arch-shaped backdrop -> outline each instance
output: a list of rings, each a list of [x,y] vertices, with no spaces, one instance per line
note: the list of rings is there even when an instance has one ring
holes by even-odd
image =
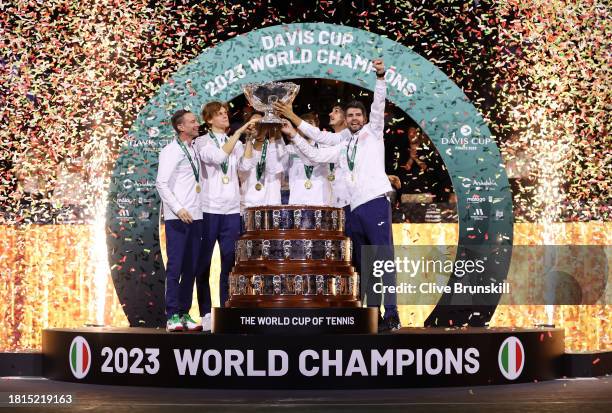
[[[198,112],[203,104],[211,100],[229,101],[242,93],[241,86],[246,83],[299,78],[322,78],[338,80],[373,90],[376,78],[369,66],[371,59],[381,57],[386,61],[388,86],[387,99],[405,111],[425,131],[439,151],[448,169],[458,200],[460,254],[485,258],[485,273],[481,279],[463,280],[475,284],[505,280],[509,268],[513,233],[511,194],[499,151],[484,120],[462,91],[442,71],[407,47],[382,36],[347,26],[319,23],[302,23],[269,27],[243,34],[207,50],[177,71],[140,112],[131,129],[129,142],[122,148],[112,176],[107,214],[107,237],[112,276],[119,299],[132,326],[161,326],[165,324],[164,305],[165,274],[158,236],[159,198],[154,186],[159,150],[175,137],[169,119],[174,111],[183,107]],[[467,302],[451,293],[443,295],[425,325],[482,325],[490,320],[499,299],[499,295],[482,302]]]

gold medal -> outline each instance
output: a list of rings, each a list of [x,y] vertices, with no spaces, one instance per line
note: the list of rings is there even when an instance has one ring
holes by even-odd
[[[355,182],[355,176],[354,172],[351,176],[352,183],[353,182]]]
[[[222,178],[223,185],[224,184],[228,184],[230,181],[229,177],[226,175],[225,174]]]
[[[306,180],[304,184],[305,188],[307,189],[311,189],[312,187],[312,182],[310,180]]]
[[[201,187],[199,183],[197,183],[195,189],[197,193],[200,193],[201,191]]]
[[[333,182],[335,179],[335,175],[332,173],[330,173],[327,177],[328,181]]]
[[[262,182],[257,182],[255,186],[255,188],[258,192],[259,191],[263,188],[263,185],[260,183]]]

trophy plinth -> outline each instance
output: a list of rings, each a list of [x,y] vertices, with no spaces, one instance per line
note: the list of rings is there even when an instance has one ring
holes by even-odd
[[[361,308],[359,278],[351,264],[352,244],[344,232],[344,209],[321,206],[284,205],[246,208],[243,216],[245,232],[236,243],[236,261],[229,278],[229,298],[224,307],[213,309],[213,333],[254,333],[293,334],[298,331],[302,334],[320,334],[337,333],[342,334],[373,333],[377,331],[377,308]],[[313,325],[293,324],[301,319],[324,320],[321,324]],[[287,321],[279,324],[263,325],[258,322],[267,318]],[[332,320],[352,320],[347,325],[338,325]],[[256,320],[251,323],[244,320]]]

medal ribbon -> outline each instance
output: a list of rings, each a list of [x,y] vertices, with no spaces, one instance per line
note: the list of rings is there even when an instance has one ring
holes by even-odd
[[[221,168],[224,175],[227,175],[228,167],[228,160],[225,160],[225,161],[221,163]],[[218,148],[221,148],[220,144],[217,139],[217,138],[212,131],[209,131],[210,136],[212,137],[215,143]]]
[[[308,166],[304,165],[304,170],[308,181],[311,177],[313,172],[314,166]]]
[[[258,182],[259,182],[265,170],[266,164],[266,158],[268,142],[268,138],[266,137],[263,144],[262,150],[261,157],[256,166],[256,178]]]
[[[350,147],[350,146],[352,142],[355,135],[351,135],[351,138],[348,144],[346,156],[347,158],[347,163],[350,171],[352,172],[354,168],[355,164],[355,160],[357,148],[358,141],[359,137],[357,136],[355,143],[353,146],[352,152],[349,157]]]
[[[314,165],[309,166],[305,165],[304,166],[304,170],[308,181],[311,177],[313,172],[314,166]],[[315,147],[318,148],[318,144],[316,143],[315,142]]]
[[[177,141],[179,145],[189,161],[191,166],[197,183],[199,184],[200,175],[199,177],[200,170],[200,166],[201,168],[198,158],[198,167],[195,166],[190,154],[185,145],[178,137]],[[197,151],[196,153],[196,159],[197,157]]]
[[[312,165],[308,166],[304,165],[304,172],[306,175],[306,180],[307,178],[310,182],[310,177],[312,176],[312,172],[314,168],[314,165]],[[315,147],[317,148],[320,146],[315,143]]]

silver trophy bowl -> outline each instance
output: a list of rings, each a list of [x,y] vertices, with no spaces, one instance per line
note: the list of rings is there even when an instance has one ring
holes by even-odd
[[[282,119],[274,112],[273,103],[277,102],[286,103],[292,103],[299,91],[300,86],[291,82],[269,82],[265,83],[252,83],[241,86],[247,99],[254,109],[264,113],[263,118],[258,122],[264,124],[282,124]]]

